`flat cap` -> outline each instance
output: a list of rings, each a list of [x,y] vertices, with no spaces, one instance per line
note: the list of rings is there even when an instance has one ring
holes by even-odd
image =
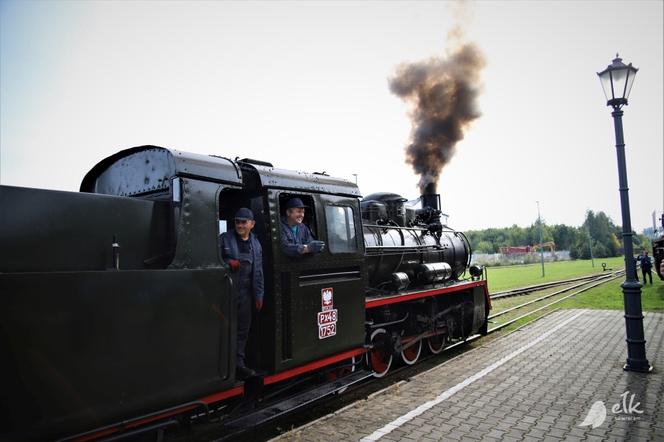
[[[286,203],[285,208],[285,209],[296,208],[305,208],[307,207],[300,198],[292,198]]]
[[[254,215],[252,211],[250,209],[246,208],[240,208],[236,213],[234,218],[237,220],[254,220]]]

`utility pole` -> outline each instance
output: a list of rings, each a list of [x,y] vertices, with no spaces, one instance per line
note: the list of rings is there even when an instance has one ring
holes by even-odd
[[[590,234],[589,227],[587,227],[587,233],[590,256],[593,268],[595,267],[593,254],[592,247],[591,237]]]
[[[540,250],[541,258],[541,267],[542,277],[545,277],[544,262],[543,238],[542,229],[542,225],[540,211],[540,205],[539,201],[536,201],[538,209],[538,213],[539,235]]]

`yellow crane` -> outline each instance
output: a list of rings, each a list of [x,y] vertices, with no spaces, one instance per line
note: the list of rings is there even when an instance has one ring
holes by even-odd
[[[548,241],[550,242],[546,242],[539,244],[537,244],[533,245],[531,251],[536,252],[541,248],[549,248],[551,253],[555,253],[555,243],[552,241]]]

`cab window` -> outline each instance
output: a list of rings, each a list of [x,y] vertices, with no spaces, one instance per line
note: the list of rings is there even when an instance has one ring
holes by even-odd
[[[342,206],[326,206],[325,209],[329,248],[331,253],[353,253],[357,251],[357,245],[353,212],[352,207]]]

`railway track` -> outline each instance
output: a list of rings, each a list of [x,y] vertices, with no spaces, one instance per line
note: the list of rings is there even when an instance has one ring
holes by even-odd
[[[590,278],[585,278],[586,280],[554,292],[524,302],[515,306],[511,306],[496,312],[488,317],[490,323],[495,318],[504,316],[531,306],[536,308],[530,309],[512,318],[488,329],[489,334],[504,328],[522,319],[532,315],[590,289],[615,279],[624,275],[624,270],[618,270],[608,274],[604,274]],[[556,298],[551,301],[543,305],[537,306],[535,305],[552,298]],[[574,280],[567,280],[568,283]],[[581,280],[577,277],[576,281]],[[545,287],[550,288],[551,286]]]
[[[497,292],[490,295],[491,299],[495,300],[508,297],[524,295],[529,293],[563,285],[580,281],[596,280],[599,278],[615,273],[614,272],[597,275],[592,275],[545,283],[509,290]]]

